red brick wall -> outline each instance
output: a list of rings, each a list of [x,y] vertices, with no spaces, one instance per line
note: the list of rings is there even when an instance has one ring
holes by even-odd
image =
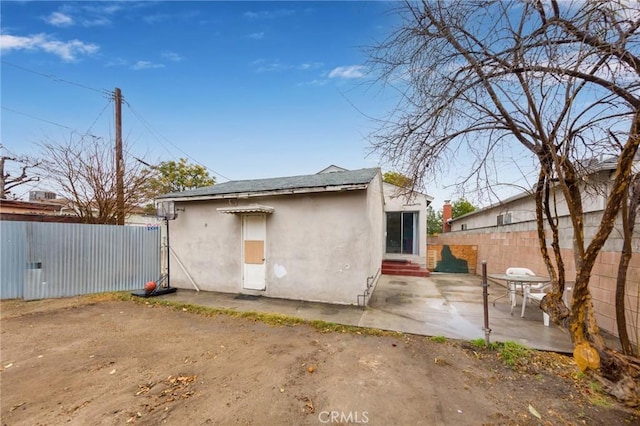
[[[451,225],[448,220],[452,218],[452,205],[447,201],[446,201],[443,207],[442,223],[443,225],[443,233],[447,233],[451,231]]]

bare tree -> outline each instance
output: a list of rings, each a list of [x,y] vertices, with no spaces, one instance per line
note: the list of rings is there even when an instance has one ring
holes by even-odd
[[[633,160],[640,143],[640,31],[640,7],[638,3],[619,1],[556,2],[524,1],[488,1],[456,2],[455,8],[448,2],[406,2],[398,11],[403,20],[398,30],[370,52],[372,67],[380,72],[380,79],[401,92],[402,99],[388,120],[374,136],[373,147],[385,156],[416,183],[451,159],[447,153],[463,149],[475,155],[475,165],[467,178],[488,179],[492,155],[508,144],[519,144],[538,160],[539,172],[535,189],[536,217],[541,253],[553,282],[553,292],[543,299],[542,307],[557,324],[567,316],[576,360],[581,367],[596,369],[609,392],[631,404],[640,404],[639,360],[623,356],[607,347],[597,325],[588,284],[593,265],[612,229],[630,182]],[[605,154],[618,157],[613,187],[608,196],[599,227],[590,242],[585,236],[582,197],[590,159]],[[564,198],[572,224],[576,273],[571,311],[561,301],[566,278],[565,261],[561,252],[556,199],[559,194]]]
[[[29,176],[27,170],[37,168],[41,163],[28,157],[23,157],[4,155],[0,155],[0,199],[6,199],[11,192],[12,189],[25,184],[38,181],[40,177],[34,176]],[[16,176],[12,176],[10,172],[6,170],[6,162],[9,161],[20,163],[20,173]]]
[[[40,167],[45,178],[54,185],[61,196],[69,200],[69,205],[86,223],[107,224],[114,224],[117,220],[115,154],[112,145],[96,137],[75,139],[71,137],[63,143],[45,142],[41,144],[41,157],[45,159]],[[125,196],[125,215],[145,202],[145,185],[149,173],[137,162],[125,160],[124,192]]]
[[[626,315],[625,300],[627,275],[632,253],[632,242],[637,214],[640,207],[640,172],[629,177],[631,183],[629,187],[627,196],[628,200],[623,201],[621,213],[621,217],[623,232],[623,246],[621,256],[618,267],[615,298],[616,302],[616,320],[622,349],[625,354],[638,356],[638,351],[634,349],[632,342],[628,335]],[[636,333],[636,340],[638,336],[638,331],[637,314],[636,316],[636,322],[632,328]]]

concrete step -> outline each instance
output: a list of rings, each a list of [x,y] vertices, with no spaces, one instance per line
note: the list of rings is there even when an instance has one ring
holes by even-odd
[[[430,273],[427,269],[422,269],[414,270],[416,269],[396,270],[398,269],[390,270],[386,270],[382,269],[382,274],[388,275],[403,276],[430,277]]]
[[[405,270],[409,269],[418,270],[420,269],[420,265],[415,263],[397,264],[383,263],[382,265],[382,269],[391,270],[396,270],[400,269]]]
[[[411,260],[407,259],[383,259],[382,263],[397,264],[401,264],[412,263]]]
[[[408,260],[383,260],[382,264],[381,273],[386,275],[409,276],[423,277],[427,277],[431,274],[428,270],[421,268],[419,264],[412,262]]]
[[[397,267],[415,267],[419,269],[420,265],[409,260],[402,259],[396,260],[387,259],[382,261],[382,266]]]

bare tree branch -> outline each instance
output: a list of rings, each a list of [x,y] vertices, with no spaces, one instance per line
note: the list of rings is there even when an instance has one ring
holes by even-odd
[[[403,22],[386,41],[370,49],[370,64],[384,83],[397,87],[404,96],[381,128],[372,135],[372,147],[417,185],[451,160],[452,153],[463,151],[473,156],[473,165],[461,179],[463,186],[475,179],[478,187],[491,178],[493,158],[502,147],[517,144],[538,161],[538,179],[535,187],[536,215],[541,253],[553,282],[553,291],[541,305],[558,324],[567,317],[573,342],[581,353],[598,353],[603,366],[602,375],[613,384],[621,377],[631,377],[630,365],[607,348],[598,328],[588,285],[595,259],[610,234],[626,194],[633,162],[640,144],[640,61],[637,53],[640,47],[640,3],[619,1],[551,2],[533,1],[485,1],[461,2],[452,7],[448,2],[424,0],[420,2],[406,1],[398,12]],[[594,158],[604,155],[618,157],[612,189],[608,196],[600,225],[591,239],[585,237],[583,194],[589,189],[588,175]],[[556,193],[561,194],[566,203],[572,225],[576,274],[571,311],[561,302],[567,272],[560,244]],[[640,404],[640,389],[633,388],[623,397]],[[550,249],[547,240],[547,229],[551,230]]]
[[[71,137],[62,143],[46,142],[41,143],[42,157],[48,159],[39,166],[62,197],[67,199],[71,208],[88,223],[96,223],[109,224],[116,223],[115,159],[111,143],[107,144],[100,138],[87,139],[83,138],[75,140]],[[134,208],[142,206],[146,200],[145,186],[150,173],[137,162],[127,160],[125,170],[125,214],[130,214]]]
[[[38,181],[40,177],[34,176],[28,176],[27,170],[36,168],[42,163],[27,157],[19,158],[15,156],[0,156],[0,199],[5,199],[12,189],[21,185],[32,182]],[[12,161],[22,164],[20,173],[18,176],[12,177],[5,167],[6,161]]]

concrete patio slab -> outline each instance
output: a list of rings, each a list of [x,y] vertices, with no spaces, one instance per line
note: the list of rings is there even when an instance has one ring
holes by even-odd
[[[350,306],[259,297],[248,300],[238,299],[235,294],[193,291],[180,289],[176,293],[160,296],[161,299],[234,310],[284,314],[309,320],[321,320],[340,324],[374,328],[430,336],[443,336],[448,338],[468,340],[484,338],[482,292],[481,277],[467,274],[434,274],[429,278],[381,275],[367,309]],[[511,315],[508,298],[502,298],[494,305],[489,303],[490,341],[513,341],[537,349],[568,353],[573,352],[569,334],[553,324],[548,327],[543,326],[542,313],[537,305],[527,306],[524,319],[520,317],[520,308]],[[506,288],[494,283],[489,284],[490,301],[504,292]]]
[[[430,278],[394,277],[391,285],[389,277],[383,275],[371,298],[370,307],[365,314],[366,320],[362,325],[384,328],[392,325],[394,330],[432,336],[439,335],[450,338],[470,340],[483,337],[484,311],[482,301],[482,277],[465,274],[443,274],[433,273]],[[572,352],[572,345],[568,333],[561,328],[552,324],[548,327],[543,325],[542,312],[537,305],[527,306],[524,318],[520,318],[521,298],[518,298],[518,309],[511,315],[508,297],[498,300],[494,307],[491,301],[505,293],[506,288],[496,283],[489,282],[489,315],[490,341],[513,341],[537,349],[568,353]],[[389,323],[390,319],[380,314],[381,312],[412,320]],[[430,298],[421,297],[426,293],[431,294]],[[410,293],[418,297],[409,298]],[[398,281],[404,282],[399,286]]]

